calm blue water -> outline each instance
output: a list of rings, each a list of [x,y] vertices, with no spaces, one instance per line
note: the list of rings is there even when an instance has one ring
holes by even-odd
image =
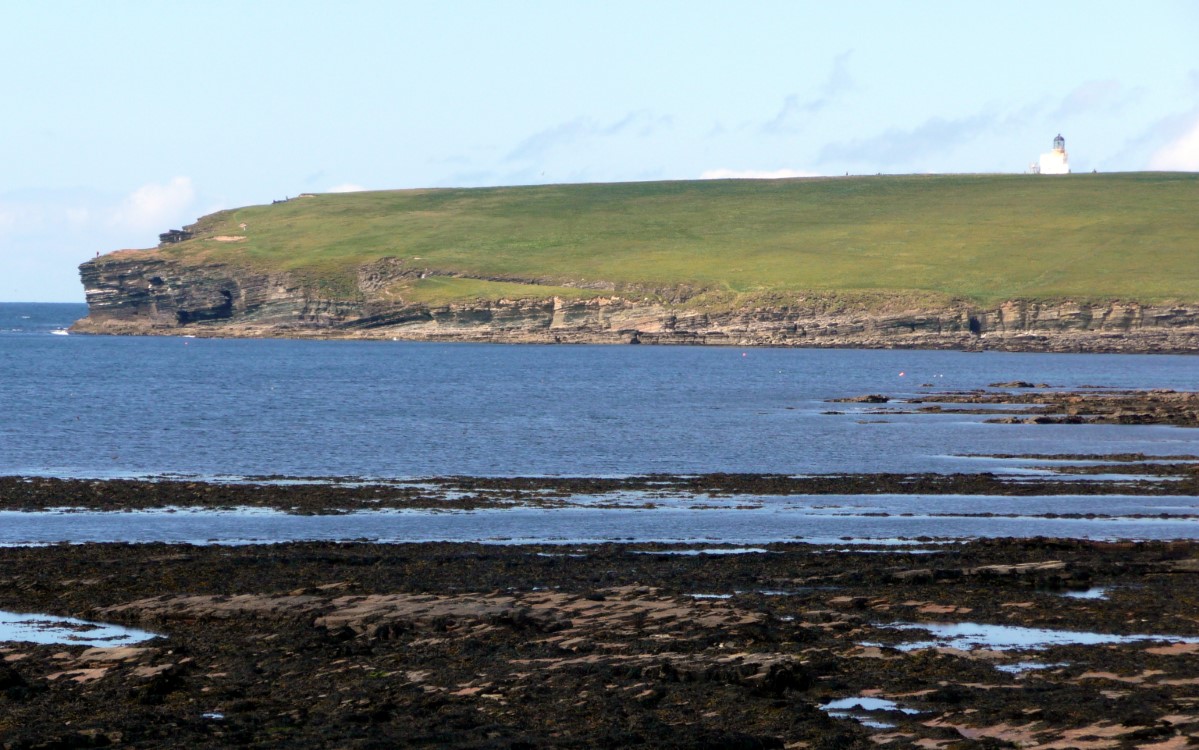
[[[995,462],[954,457],[963,453],[1106,453],[1199,454],[1199,431],[1164,427],[989,425],[972,416],[893,416],[885,423],[860,424],[869,414],[825,415],[826,409],[865,410],[861,406],[824,404],[824,399],[865,393],[912,394],[929,382],[939,390],[982,387],[992,382],[1021,379],[1068,388],[1084,385],[1192,390],[1199,386],[1199,359],[1181,356],[1081,355],[626,346],[532,346],[68,336],[51,334],[86,313],[82,305],[0,304],[0,473],[93,476],[177,473],[208,475],[353,475],[401,477],[447,474],[502,475],[618,475],[649,472],[729,472],[968,471],[996,469]]]
[[[7,337],[17,335],[44,335],[56,330],[64,329],[81,316],[86,314],[86,304],[28,303],[0,303],[0,336]]]

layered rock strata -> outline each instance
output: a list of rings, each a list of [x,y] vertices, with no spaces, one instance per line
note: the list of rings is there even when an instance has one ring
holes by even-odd
[[[437,272],[404,270],[386,260],[358,269],[356,289],[350,294],[321,294],[288,272],[251,272],[219,264],[193,266],[153,253],[126,251],[88,261],[80,267],[90,313],[73,328],[82,333],[197,335],[240,337],[362,338],[511,343],[634,343],[896,348],[941,348],[1037,351],[1164,352],[1199,352],[1199,304],[1153,305],[1129,301],[1088,302],[1012,300],[987,308],[960,299],[933,306],[918,306],[879,296],[868,303],[848,302],[833,295],[800,295],[774,304],[750,308],[702,306],[680,294],[677,301],[618,292],[588,298],[530,297],[429,305],[386,295],[387,288],[406,277]]]

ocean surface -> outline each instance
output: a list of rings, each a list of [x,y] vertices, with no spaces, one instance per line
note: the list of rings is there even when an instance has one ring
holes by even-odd
[[[902,397],[930,390],[961,390],[1018,379],[1068,388],[1083,386],[1193,389],[1199,386],[1199,358],[1185,356],[974,353],[927,351],[615,346],[547,346],[54,335],[86,312],[83,305],[0,305],[0,473],[100,477],[164,474],[413,477],[435,475],[624,475],[641,473],[935,471],[993,470],[995,462],[961,456],[1000,453],[1102,453],[1199,454],[1199,431],[1159,426],[995,425],[971,415],[870,416],[871,405],[828,404],[827,399],[873,393]]]
[[[558,475],[615,476],[646,473],[768,472],[776,473],[1020,471],[1021,463],[975,455],[1143,452],[1154,455],[1199,454],[1199,430],[1156,426],[996,425],[974,415],[876,415],[868,404],[829,404],[828,399],[878,392],[900,398],[934,390],[965,390],[1018,379],[1060,387],[1167,388],[1193,391],[1199,384],[1199,358],[1183,356],[972,353],[929,351],[623,346],[545,346],[63,335],[63,329],[86,312],[84,305],[0,304],[0,474],[105,477],[172,475],[227,477],[267,475],[397,477],[444,475]],[[760,542],[772,538],[855,536],[847,516],[820,516],[811,534],[775,532],[777,508],[741,522],[709,515],[694,530],[676,535],[655,525],[684,522],[621,510],[633,527],[653,525],[655,538],[723,538]],[[907,520],[875,521],[869,536],[953,535],[954,523],[906,506]],[[559,539],[578,538],[569,532],[601,510],[562,510]],[[1133,534],[1110,520],[1092,522],[1103,537]],[[1190,521],[1148,536],[1197,536]],[[435,537],[459,521],[429,520],[426,536]],[[992,509],[978,498],[958,501],[967,513]],[[624,538],[618,526],[582,535],[589,538]],[[990,529],[1013,528],[1010,520],[994,520]],[[1150,522],[1130,518],[1126,523],[1149,530]],[[390,537],[346,528],[347,535]],[[498,536],[475,528],[470,538]],[[1195,513],[1188,497],[1181,512]]]

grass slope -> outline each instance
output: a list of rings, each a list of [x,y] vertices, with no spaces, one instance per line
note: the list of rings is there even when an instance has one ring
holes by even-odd
[[[891,176],[758,181],[734,180],[392,191],[321,195],[221,212],[199,220],[196,239],[160,250],[165,255],[292,271],[333,297],[353,295],[356,267],[392,255],[411,267],[499,280],[428,278],[389,291],[408,300],[433,302],[482,297],[596,294],[587,288],[602,282],[630,294],[663,295],[681,287],[702,292],[712,303],[784,298],[804,293],[864,295],[886,291],[921,298],[965,297],[983,303],[1012,298],[1134,299],[1144,301],[1199,300],[1199,175],[1164,172],[1061,176],[991,175]],[[216,242],[215,235],[246,235],[243,242]],[[509,283],[533,280],[548,288]]]

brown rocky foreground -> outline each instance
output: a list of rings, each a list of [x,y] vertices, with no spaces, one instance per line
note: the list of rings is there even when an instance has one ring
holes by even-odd
[[[773,545],[764,553],[695,555],[651,545],[545,546],[290,544],[235,547],[96,545],[0,549],[0,608],[86,617],[149,629],[164,637],[123,648],[0,643],[0,746],[7,748],[130,747],[489,747],[928,748],[1002,747],[1183,749],[1199,737],[1199,645],[1183,638],[1199,636],[1199,543],[1102,543],[1033,539],[982,541],[914,550]],[[1016,651],[940,647],[896,648],[929,635],[886,625],[964,621],[1110,633],[1164,635],[1161,640]],[[819,706],[848,697],[894,701],[849,717],[831,716]],[[1065,591],[1102,588],[1100,598],[1069,598]]]

